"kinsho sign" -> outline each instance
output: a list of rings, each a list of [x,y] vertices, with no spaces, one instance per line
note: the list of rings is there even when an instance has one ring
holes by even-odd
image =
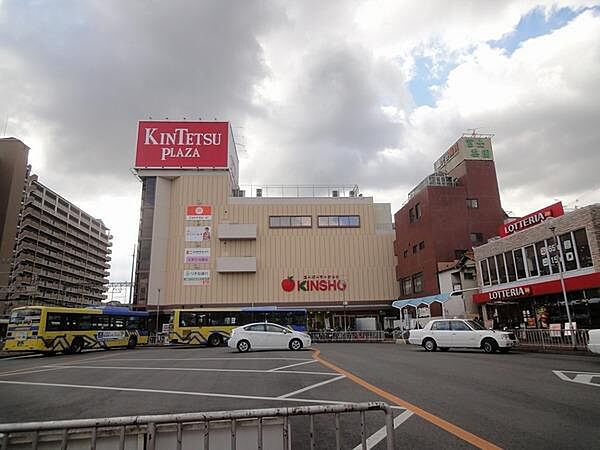
[[[564,210],[561,202],[558,202],[524,217],[505,224],[500,227],[499,234],[503,237],[518,232],[536,225],[545,221],[546,219],[560,216],[564,214]]]
[[[190,122],[160,121],[139,121],[136,154],[136,168],[152,167],[203,168],[227,168],[228,158],[228,122]]]

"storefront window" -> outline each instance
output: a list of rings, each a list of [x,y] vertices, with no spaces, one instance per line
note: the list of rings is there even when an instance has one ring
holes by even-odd
[[[504,253],[505,259],[508,278],[508,282],[516,281],[516,271],[512,252],[510,251],[509,251]]]
[[[577,262],[575,254],[575,250],[572,238],[571,233],[567,233],[559,236],[559,241],[561,245],[564,266],[566,271],[573,270],[577,269]]]
[[[586,230],[583,228],[573,232],[580,268],[589,267],[593,265],[592,262],[591,255],[586,234]]]
[[[495,257],[490,257],[486,260],[488,260],[490,279],[492,285],[498,284],[498,279],[495,261]]]
[[[487,260],[483,260],[480,264],[481,266],[481,270],[483,285],[488,285],[490,284],[488,268]]]
[[[550,264],[550,266],[552,273],[559,273],[559,269],[558,264],[559,258],[558,247],[555,242],[554,238],[551,238],[546,241],[547,243],[547,247]]]
[[[496,256],[496,260],[498,271],[499,280],[501,284],[507,282],[507,277],[505,265],[504,260],[504,258],[502,254]]]
[[[539,275],[539,273],[535,253],[535,249],[533,245],[525,247],[525,258],[528,275],[530,277],[535,277]]]
[[[549,261],[547,250],[545,243],[546,241],[536,242],[535,247],[539,265],[539,272],[541,276],[548,275],[550,274]]]
[[[522,248],[513,251],[515,262],[516,271],[517,277],[518,279],[522,279],[526,278],[526,273],[525,268]]]

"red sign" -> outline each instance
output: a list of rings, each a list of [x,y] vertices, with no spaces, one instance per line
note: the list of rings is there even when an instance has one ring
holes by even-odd
[[[490,301],[496,301],[509,300],[513,298],[520,298],[545,295],[550,294],[558,294],[562,292],[560,280],[554,280],[545,282],[522,286],[474,294],[472,299],[476,303],[486,303]],[[596,288],[600,287],[600,273],[595,273],[565,278],[565,287],[566,291],[572,291]]]
[[[186,220],[212,220],[212,209],[210,205],[188,205],[186,209]]]
[[[140,121],[138,127],[135,168],[228,168],[228,132],[229,128],[227,122],[212,122]]]
[[[281,281],[281,287],[286,292],[291,292],[295,290],[300,291],[345,291],[347,287],[346,281],[340,279],[335,275],[331,275],[327,276],[305,276],[303,281],[297,281],[293,279],[293,276],[289,276]]]
[[[558,217],[564,215],[564,210],[561,202],[559,202],[530,214],[524,217],[502,225],[499,230],[499,236],[504,237],[531,227],[540,223],[551,217]]]

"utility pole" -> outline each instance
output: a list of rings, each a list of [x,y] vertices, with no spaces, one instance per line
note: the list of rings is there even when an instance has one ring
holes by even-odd
[[[158,288],[157,291],[158,295],[157,296],[157,302],[156,321],[156,334],[158,340],[159,321],[159,317],[160,301],[160,288]]]
[[[131,305],[132,303],[132,297],[134,286],[134,275],[135,261],[136,247],[135,243],[133,247],[132,260],[131,275],[130,282],[130,286],[128,304]]]

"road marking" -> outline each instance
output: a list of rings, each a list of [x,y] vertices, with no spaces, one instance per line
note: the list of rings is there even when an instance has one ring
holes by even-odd
[[[600,387],[600,373],[587,372],[567,371],[561,371],[553,370],[552,372],[558,377],[564,381],[587,385],[596,387]],[[575,377],[572,378],[566,375],[567,373],[576,374]],[[598,382],[592,382],[592,378],[599,378]]]
[[[292,392],[288,393],[278,397],[279,398],[287,398],[306,391],[325,385],[339,380],[345,378],[344,374],[331,379],[320,382]]]
[[[302,362],[294,364],[283,366],[268,370],[269,372],[273,372],[278,371],[282,369],[284,369],[298,366],[317,362],[317,361],[313,359],[311,360]]]
[[[200,358],[116,358],[111,361],[209,361],[232,360],[236,361],[257,360],[273,360],[296,361],[302,361],[313,362],[315,359],[295,358],[264,357],[247,358],[233,357],[222,358],[224,357],[204,357]]]
[[[393,403],[413,412],[416,415],[476,447],[483,449],[490,449],[500,450],[500,447],[455,425],[404,400],[388,392],[369,383],[363,379],[346,370],[339,367],[320,357],[320,349],[314,349],[314,357],[323,365],[343,375],[368,390]]]
[[[56,370],[60,369],[61,367],[40,366],[45,367],[43,368],[38,370],[29,370],[32,368],[27,368],[6,372],[0,373],[0,376],[13,375],[17,375],[34,373],[41,372]],[[39,367],[34,367],[34,369],[36,369]]]
[[[270,370],[248,369],[232,369],[210,368],[188,368],[166,367],[146,367],[124,366],[98,366],[92,365],[88,366],[78,365],[54,365],[52,366],[42,366],[45,367],[58,367],[76,369],[96,369],[117,370],[148,370],[155,371],[159,370],[168,371],[177,371],[220,372],[253,373],[292,374],[318,375],[325,376],[330,376],[335,374],[331,372],[292,371],[290,370],[283,370],[272,372]]]
[[[323,404],[347,404],[352,402],[313,399],[291,398],[287,397],[285,398],[262,396],[254,396],[230,394],[226,394],[186,391],[162,390],[139,388],[133,388],[104,386],[82,385],[54,383],[31,382],[0,380],[0,385],[4,384],[9,385],[37,386],[46,387],[73,388],[96,390],[127,392],[133,392],[174,395],[181,395],[205,397],[230,398],[238,399],[259,400],[282,402],[308,403]]]
[[[369,450],[373,448],[384,439],[387,435],[386,427],[384,426],[376,432],[367,438],[367,449]],[[396,429],[407,420],[414,414],[412,411],[406,410],[394,418],[393,425],[394,430]],[[362,444],[358,444],[353,450],[362,450]]]
[[[29,355],[24,355],[14,356],[10,357],[2,358],[0,360],[14,360],[30,358],[37,357],[35,358],[42,356],[39,354],[33,354]]]

